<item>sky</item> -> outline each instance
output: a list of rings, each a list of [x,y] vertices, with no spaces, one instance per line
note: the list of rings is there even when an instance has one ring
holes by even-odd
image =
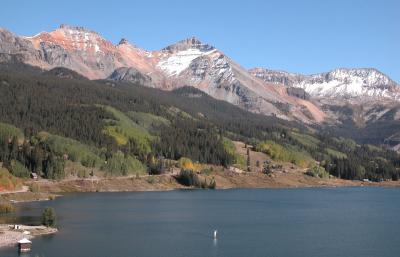
[[[95,31],[115,44],[122,38],[126,38],[132,43],[148,50],[157,50],[191,36],[196,36],[202,41],[218,48],[228,56],[246,68],[262,67],[306,74],[311,74],[328,71],[339,67],[350,68],[376,68],[400,83],[400,0],[282,0],[278,1],[260,0],[219,0],[184,1],[174,0],[111,1],[41,0],[34,1],[26,0],[3,0],[1,5],[0,26],[8,29],[16,34],[30,36],[42,31],[51,31],[63,24],[82,26]]]

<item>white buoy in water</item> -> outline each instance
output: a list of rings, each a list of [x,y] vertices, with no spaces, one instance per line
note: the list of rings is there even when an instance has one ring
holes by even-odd
[[[214,231],[214,239],[218,238],[217,237],[217,232],[219,231],[215,230]]]

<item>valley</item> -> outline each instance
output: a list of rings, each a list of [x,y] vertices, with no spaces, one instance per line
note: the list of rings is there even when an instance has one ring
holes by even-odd
[[[400,85],[380,70],[373,68],[334,68],[314,74],[304,74],[251,66],[246,62],[238,62],[229,48],[220,43],[205,42],[193,36],[150,50],[138,46],[124,38],[115,41],[114,27],[107,35],[114,41],[87,27],[64,25],[30,36],[16,34],[7,28],[0,28],[0,224],[0,256],[16,256],[15,245],[20,252],[30,251],[37,256],[305,256],[390,256],[398,250],[396,226],[400,181]],[[270,56],[249,48],[267,60],[258,61],[261,65],[268,63]],[[316,61],[306,58],[296,65],[304,66]],[[229,42],[243,41],[240,52],[247,46],[241,37]],[[278,46],[279,60],[287,55]],[[388,255],[376,254],[380,247],[387,251]]]
[[[93,171],[100,171],[102,177],[125,176],[160,175],[170,168],[186,169],[179,162],[186,158],[197,165],[215,165],[227,169],[231,166],[246,171],[254,162],[251,157],[248,165],[242,149],[232,142],[241,141],[274,161],[290,163],[305,170],[320,166],[329,174],[340,178],[379,181],[398,178],[398,154],[384,146],[361,144],[351,139],[321,131],[297,122],[284,120],[275,117],[250,112],[221,100],[217,100],[194,87],[184,87],[170,91],[165,91],[123,81],[89,80],[68,69],[61,68],[45,71],[20,63],[9,63],[1,67],[4,72],[0,74],[1,96],[0,110],[2,117],[1,129],[3,166],[15,176],[27,178],[32,171],[42,178],[58,180],[68,177],[70,168],[78,177],[94,176]],[[257,167],[264,166],[261,160]]]
[[[252,112],[296,122],[330,131],[338,136],[351,137],[359,143],[385,145],[397,150],[400,145],[396,132],[400,129],[399,100],[400,92],[398,84],[383,73],[373,68],[340,68],[318,74],[307,75],[263,68],[246,69],[213,46],[193,36],[159,50],[151,51],[139,47],[123,38],[115,45],[95,31],[79,26],[62,25],[53,31],[39,33],[33,36],[18,36],[4,28],[0,30],[0,61],[4,64],[16,62],[30,65],[53,72],[61,67],[76,71],[75,77],[83,76],[93,80],[106,79],[113,81],[132,83],[169,91],[188,86],[196,88],[217,99],[223,100]]]
[[[18,1],[4,0],[1,5],[0,26],[0,257],[181,257],[398,257],[400,250],[400,98],[399,0],[348,1],[340,0],[323,1],[295,0],[269,1],[199,1],[75,1]]]

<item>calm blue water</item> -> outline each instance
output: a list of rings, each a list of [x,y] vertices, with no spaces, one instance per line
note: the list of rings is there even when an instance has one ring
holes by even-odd
[[[382,188],[342,188],[326,189],[267,189],[211,191],[192,191],[72,194],[50,202],[41,202],[21,204],[19,213],[25,221],[36,222],[44,206],[51,206],[55,208],[59,218],[60,232],[54,236],[38,237],[33,240],[33,249],[31,253],[23,255],[33,257],[123,257],[127,256],[144,257],[287,257],[295,256],[300,257],[396,257],[400,256],[400,189]],[[0,257],[18,256],[16,248],[0,249]],[[219,229],[219,238],[215,241],[211,235],[214,229]]]

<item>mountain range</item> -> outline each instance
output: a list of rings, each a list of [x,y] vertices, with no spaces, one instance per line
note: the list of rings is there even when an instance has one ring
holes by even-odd
[[[226,101],[252,112],[300,122],[310,126],[323,126],[345,128],[347,132],[353,130],[372,130],[378,126],[391,126],[387,133],[377,139],[377,143],[387,142],[396,137],[395,133],[400,119],[400,88],[398,84],[380,71],[371,68],[349,69],[342,68],[319,74],[307,75],[257,68],[248,70],[227,56],[220,50],[193,37],[181,41],[157,51],[148,51],[138,47],[124,39],[115,45],[96,32],[80,27],[62,25],[52,32],[42,32],[34,36],[22,36],[16,35],[4,28],[0,29],[0,62],[18,61],[47,70],[57,67],[68,68],[92,80],[102,79],[131,82],[165,90],[171,90],[187,86],[195,87],[217,99]],[[390,143],[396,146],[399,142],[395,140]]]

